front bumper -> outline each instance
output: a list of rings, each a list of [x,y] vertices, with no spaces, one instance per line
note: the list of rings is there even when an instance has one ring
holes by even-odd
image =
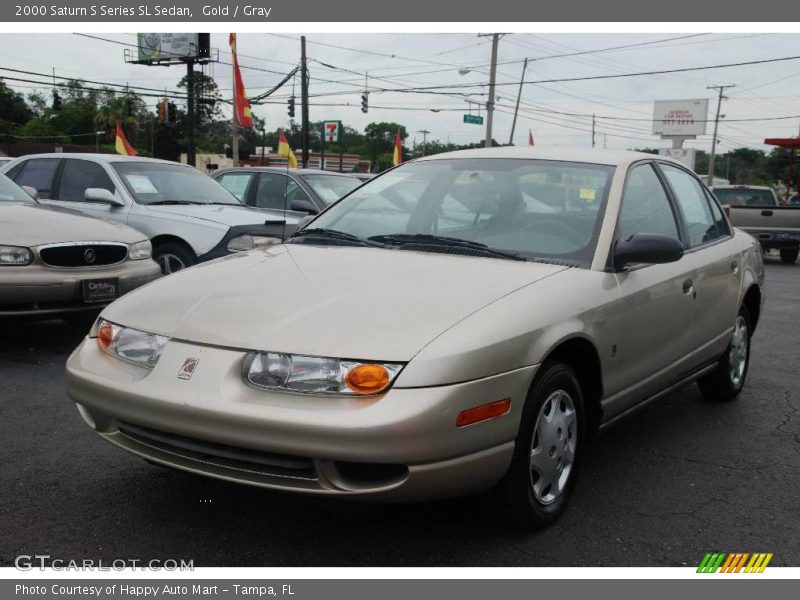
[[[118,264],[98,267],[64,268],[47,267],[37,262],[27,266],[4,267],[0,268],[0,317],[16,317],[49,316],[86,311],[98,311],[110,302],[84,303],[82,292],[82,280],[116,278],[119,283],[118,297],[156,279],[161,276],[160,268],[154,260],[144,260],[126,260]]]
[[[85,421],[107,441],[154,462],[221,479],[258,486],[321,495],[360,496],[394,501],[421,500],[466,494],[488,488],[504,475],[510,462],[526,394],[537,369],[537,365],[466,383],[428,388],[395,388],[380,397],[344,398],[293,394],[253,389],[241,382],[244,351],[194,345],[170,340],[155,368],[151,372],[108,356],[99,350],[94,339],[85,339],[67,362],[67,390]],[[512,398],[511,413],[460,429],[454,425],[460,411],[503,398]],[[177,373],[187,357],[199,359],[191,380],[178,379]]]

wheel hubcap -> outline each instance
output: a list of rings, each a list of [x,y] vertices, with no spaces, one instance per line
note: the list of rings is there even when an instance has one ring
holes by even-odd
[[[537,417],[530,452],[530,479],[534,496],[541,504],[551,504],[563,493],[570,476],[575,458],[577,443],[577,416],[572,397],[564,390],[556,390],[544,402]]]
[[[175,272],[181,270],[187,266],[183,262],[177,255],[167,253],[158,255],[157,262],[161,268],[162,274],[167,275]]]
[[[730,345],[728,355],[730,380],[733,385],[737,387],[742,383],[744,377],[747,361],[747,356],[749,339],[748,337],[747,324],[744,318],[740,315],[736,320]]]

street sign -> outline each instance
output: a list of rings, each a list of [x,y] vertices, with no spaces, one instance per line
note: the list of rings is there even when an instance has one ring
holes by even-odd
[[[463,117],[463,122],[466,123],[481,125],[483,124],[483,117],[479,115],[464,114]]]
[[[341,121],[325,121],[323,124],[323,131],[325,143],[337,143],[340,139],[342,127]]]

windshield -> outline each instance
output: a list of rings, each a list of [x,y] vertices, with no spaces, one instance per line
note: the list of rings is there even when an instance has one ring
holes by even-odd
[[[717,197],[720,203],[724,205],[741,206],[776,206],[777,202],[772,191],[770,190],[730,188],[714,189],[714,193]]]
[[[328,206],[363,183],[354,177],[327,175],[306,175],[302,178],[312,189],[318,198]]]
[[[114,162],[112,165],[137,203],[144,204],[164,204],[168,203],[187,204],[212,204],[243,205],[240,201],[212,178],[191,167],[161,163],[139,162]]]
[[[313,227],[331,229],[364,239],[402,234],[442,236],[486,245],[490,249],[512,252],[531,259],[554,259],[584,266],[591,262],[614,167],[580,163],[511,159],[439,159],[406,164],[367,183],[313,221]]]
[[[0,175],[0,202],[27,203],[34,203],[34,200],[25,191],[4,175]]]

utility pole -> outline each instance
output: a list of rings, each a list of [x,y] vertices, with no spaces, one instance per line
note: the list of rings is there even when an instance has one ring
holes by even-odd
[[[195,96],[193,60],[189,59],[187,62],[187,165],[196,166],[195,143],[194,145],[195,131]]]
[[[492,37],[491,68],[490,72],[489,93],[488,99],[486,105],[487,114],[485,148],[492,147],[492,132],[493,118],[495,99],[495,88],[497,64],[497,57],[499,34],[495,33]]]
[[[713,185],[713,181],[715,170],[715,161],[716,149],[718,126],[720,117],[721,105],[722,100],[726,98],[723,94],[725,89],[736,87],[734,83],[729,85],[707,86],[707,89],[714,89],[718,90],[718,100],[713,134],[711,151],[709,159],[709,163],[708,174],[706,180],[706,184],[710,186]]]
[[[307,169],[309,158],[310,137],[309,124],[308,87],[308,77],[306,53],[306,37],[301,35],[301,109],[302,113],[301,118],[302,161],[302,167]]]
[[[594,148],[596,144],[595,137],[596,139],[596,117],[594,113],[592,115],[592,148]]]
[[[513,119],[512,121],[511,132],[509,138],[509,144],[513,146],[514,133],[517,120],[518,111],[521,99],[525,74],[528,62],[527,56],[524,60],[524,62],[518,92]]]
[[[430,131],[426,130],[421,130],[418,132],[423,134],[422,149],[422,156],[425,156],[426,146],[426,138]]]

